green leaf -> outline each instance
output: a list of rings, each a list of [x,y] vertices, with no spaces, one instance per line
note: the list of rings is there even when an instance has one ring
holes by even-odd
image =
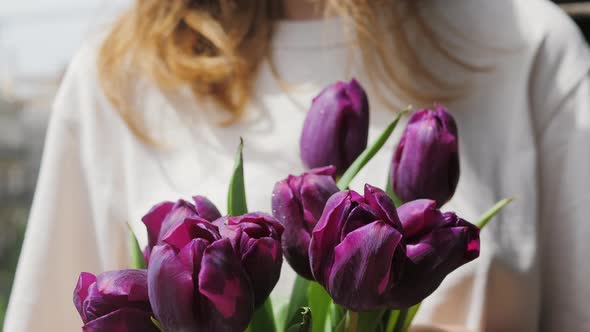
[[[388,320],[385,331],[388,332],[393,332],[396,327],[397,323],[401,313],[400,310],[393,310],[391,311],[390,312],[389,318]]]
[[[316,282],[311,282],[308,289],[308,302],[311,309],[314,315],[313,332],[324,332],[328,315],[328,311],[331,301],[332,301],[330,296],[320,284]]]
[[[130,249],[131,263],[131,268],[136,269],[147,269],[147,264],[143,252],[140,247],[137,239],[129,224],[128,226],[130,233],[130,239],[131,245]]]
[[[234,216],[245,214],[248,210],[247,206],[244,179],[243,156],[243,139],[240,137],[240,144],[239,144],[233,173],[231,179],[228,192],[228,214]]]
[[[390,123],[376,141],[363,152],[344,173],[338,182],[338,187],[342,190],[346,190],[354,178],[362,169],[377,153],[384,145],[393,132],[402,116],[406,114],[412,108],[409,106],[405,109],[397,114],[396,118]]]
[[[254,314],[253,318],[250,323],[247,331],[253,332],[264,331],[272,332],[276,332],[276,327],[273,313],[272,304],[270,298],[268,298],[263,305]]]
[[[345,320],[347,311],[342,307],[336,304],[332,301],[331,302],[328,315],[329,315],[329,318],[331,331],[336,331],[342,322]]]
[[[384,308],[380,310],[367,312],[358,312],[358,319],[356,331],[365,331],[369,332],[371,331],[375,331],[380,323],[382,318],[386,311]]]
[[[390,171],[388,173],[386,183],[386,192],[388,195],[393,201],[396,207],[398,207],[402,205],[403,204],[399,198],[397,196],[393,190],[391,175],[391,168]]]
[[[310,286],[310,281],[298,275],[296,275],[289,302],[287,312],[285,323],[286,327],[294,325],[297,321],[300,309],[300,308],[308,306],[308,290]]]
[[[159,331],[164,332],[165,332],[163,328],[157,320],[153,317],[151,317],[151,320],[156,327],[157,327]]]
[[[419,303],[411,307],[407,310],[407,314],[403,325],[403,332],[408,331],[409,327],[410,327],[413,320],[419,309],[421,305],[421,303]]]
[[[312,332],[312,310],[308,307],[303,307],[298,310],[298,316],[299,323],[294,324],[287,329],[286,332]]]
[[[507,198],[502,200],[498,202],[490,209],[481,216],[480,216],[479,220],[475,225],[481,229],[483,229],[493,217],[499,213],[504,207],[514,200],[515,200],[515,197],[510,197],[512,198]]]

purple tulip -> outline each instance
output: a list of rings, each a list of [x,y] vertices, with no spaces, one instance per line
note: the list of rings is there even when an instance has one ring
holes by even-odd
[[[397,215],[393,201],[381,190],[366,184],[364,197],[353,191],[348,190],[336,193],[329,200],[318,223],[312,233],[309,252],[312,271],[316,280],[323,285],[336,303],[350,310],[357,311],[370,311],[389,306],[391,289],[395,287],[402,274],[405,257],[405,246],[403,240],[402,227]]]
[[[268,297],[279,279],[282,263],[281,236],[283,232],[283,227],[276,219],[269,215],[262,213],[250,213],[242,216],[221,218],[214,223],[219,226],[222,237],[230,239],[235,252],[240,259],[243,267],[252,285],[254,293],[255,308],[258,308]]]
[[[309,260],[309,244],[312,232],[318,221],[329,198],[339,190],[334,180],[335,171],[334,167],[315,168],[299,176],[290,176],[286,179],[277,182],[274,188],[272,198],[272,207],[273,215],[284,225],[285,229],[282,240],[284,256],[294,270],[303,277],[313,280]]]
[[[300,143],[301,160],[308,169],[319,167],[334,165],[337,169],[338,174],[342,174],[363,151],[367,147],[369,120],[369,106],[367,97],[363,89],[357,81],[353,79],[348,83],[338,82],[327,87],[314,99],[305,120]]]
[[[432,200],[417,200],[405,204],[398,208],[398,214],[404,229],[406,242],[407,258],[403,277],[395,288],[392,297],[396,308],[407,308],[420,302],[436,290],[446,276],[454,270],[478,257],[480,249],[479,229],[451,212],[443,213],[436,209],[436,203]]]
[[[97,277],[90,273],[81,273],[73,296],[75,305],[84,323],[82,330],[86,332],[158,332],[157,327],[151,322],[152,312],[148,298],[147,281],[147,272],[143,270],[122,270],[103,273]]]
[[[233,248],[229,238],[223,238],[215,225],[199,217],[186,217],[183,222],[175,224],[162,239],[162,243],[154,247],[148,269],[148,289],[153,311],[156,317],[166,331],[243,331],[251,320],[254,310],[254,298],[253,289],[240,261]]]
[[[213,203],[205,197],[196,195],[193,199],[195,204],[182,200],[177,201],[176,203],[170,202],[163,202],[154,206],[142,219],[147,229],[148,235],[148,246],[145,251],[146,262],[149,261],[150,254],[155,245],[157,245],[170,229],[176,225],[184,222],[185,218],[194,217],[199,217],[211,222],[221,217],[220,213]]]
[[[435,110],[424,109],[413,114],[410,119],[394,155],[392,165],[391,179],[395,193],[402,201],[407,202],[418,199],[432,199],[436,201],[439,208],[452,198],[458,184],[459,176],[458,134],[456,124],[453,118],[442,105],[437,105]]]

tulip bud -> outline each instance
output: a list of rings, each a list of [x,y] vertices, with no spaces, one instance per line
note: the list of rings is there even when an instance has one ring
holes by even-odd
[[[436,201],[438,207],[442,206],[451,199],[456,189],[459,178],[458,136],[457,127],[453,118],[442,105],[437,105],[435,111],[426,109],[417,112],[412,115],[403,134],[393,158],[392,165],[391,179],[395,193],[402,201],[407,202],[418,199],[432,199]]]
[[[363,151],[367,147],[369,120],[369,106],[367,97],[362,87],[353,79],[349,83],[339,82],[331,85],[325,89],[314,99],[305,120],[300,143],[300,152],[302,161],[307,168],[312,168],[333,165],[337,168],[337,173],[342,174]]]
[[[237,255],[232,247],[230,239],[221,237],[217,226],[199,217],[189,217],[174,225],[161,239],[161,243],[153,248],[148,269],[148,284],[149,296],[155,316],[166,331],[243,331],[251,320],[254,310],[253,289]]]
[[[391,290],[398,282],[403,271],[405,252],[401,225],[393,202],[381,189],[366,185],[364,197],[351,190],[338,192],[329,199],[321,217],[312,234],[309,250],[312,271],[316,280],[323,285],[336,303],[352,311],[371,311],[389,305]]]
[[[479,229],[451,212],[442,213],[435,208],[436,204],[433,200],[416,200],[405,204],[398,208],[398,214],[404,229],[406,242],[407,258],[403,277],[395,288],[392,297],[393,306],[399,308],[407,308],[420,302],[437,289],[447,275],[459,267],[477,258],[480,250]]]
[[[145,251],[146,262],[149,262],[149,257],[153,247],[159,243],[162,237],[164,237],[169,230],[176,225],[184,222],[185,218],[194,217],[199,217],[211,222],[221,217],[220,212],[210,200],[202,196],[195,196],[193,199],[195,204],[182,200],[175,203],[171,202],[163,202],[154,206],[142,219],[147,229],[148,235],[148,246]]]
[[[143,270],[122,270],[103,273],[97,277],[90,273],[81,273],[74,294],[74,303],[84,323],[82,330],[86,332],[158,332],[157,327],[151,322],[152,312],[148,297],[147,282],[147,272]]]
[[[228,217],[219,219],[214,223],[219,227],[221,236],[230,239],[233,247],[238,257],[240,257],[242,265],[252,285],[254,292],[255,309],[264,303],[279,280],[282,264],[281,236],[283,232],[283,227],[276,219],[269,215],[262,213],[250,213],[245,215],[236,217]]]
[[[339,190],[333,178],[336,171],[334,167],[327,167],[314,169],[299,176],[290,176],[286,179],[277,182],[274,188],[272,198],[272,208],[273,214],[283,225],[285,229],[282,239],[283,252],[287,261],[296,272],[307,279],[313,280],[309,262],[309,244],[312,232],[320,217],[328,199]]]

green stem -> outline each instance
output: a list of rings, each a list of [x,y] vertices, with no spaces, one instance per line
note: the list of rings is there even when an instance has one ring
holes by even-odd
[[[262,331],[275,332],[276,330],[276,325],[274,319],[274,317],[271,300],[268,298],[263,305],[254,313],[254,317],[251,321],[247,331],[254,332]]]
[[[404,309],[399,311],[401,312],[397,318],[397,321],[394,329],[393,332],[405,332],[404,327],[406,318],[408,314],[408,309]]]
[[[347,332],[356,332],[357,330],[358,322],[358,318],[359,314],[357,312],[349,311],[348,314],[349,319],[348,322],[348,327]]]
[[[338,182],[338,187],[342,190],[347,189],[354,178],[362,169],[377,153],[384,145],[394,130],[402,116],[409,112],[411,110],[411,106],[409,106],[405,109],[397,114],[396,118],[390,123],[376,141],[361,154],[346,171],[342,176]]]
[[[479,220],[475,225],[481,229],[483,229],[495,215],[499,213],[504,207],[514,200],[515,200],[515,197],[511,197],[499,201],[491,208],[487,211],[481,216],[480,216]]]
[[[298,315],[301,307],[308,307],[308,290],[311,282],[308,280],[296,274],[296,276],[293,287],[291,291],[291,296],[289,301],[288,306],[287,312],[284,324],[285,324],[286,329],[292,325],[297,323]]]
[[[151,319],[152,323],[156,326],[159,331],[164,332],[165,332],[163,328],[157,320],[153,317],[151,317]]]

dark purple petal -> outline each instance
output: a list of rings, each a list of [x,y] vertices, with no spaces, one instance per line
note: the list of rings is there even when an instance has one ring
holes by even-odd
[[[96,281],[88,287],[86,297],[82,303],[83,318],[87,323],[122,308],[133,308],[147,312],[151,312],[147,291],[147,276],[145,270],[122,270],[106,272],[97,276]]]
[[[83,304],[84,300],[88,297],[88,289],[90,285],[96,282],[96,277],[90,273],[82,272],[78,280],[76,287],[74,291],[73,300],[76,307],[83,321],[86,323],[87,321],[86,315],[83,309]]]
[[[212,222],[216,220],[222,216],[216,206],[207,198],[203,196],[194,196],[193,199],[195,203],[195,208],[199,217],[200,217],[208,221]]]
[[[214,242],[220,238],[219,232],[217,226],[197,216],[191,218],[187,218],[181,223],[177,223],[169,230],[167,234],[163,235],[161,241],[170,245],[178,251],[195,238],[200,238],[205,240],[208,242]]]
[[[327,202],[324,212],[313,231],[309,249],[310,265],[314,278],[323,285],[327,284],[331,266],[334,258],[333,253],[334,248],[340,241],[340,231],[344,224],[349,213],[363,198],[354,191],[342,191],[333,195]]]
[[[328,291],[333,298],[335,302],[350,310],[357,311],[366,311],[375,310],[383,306],[383,302],[391,288],[397,281],[402,273],[404,253],[401,233],[384,221],[376,221],[349,233],[346,237],[334,250],[334,260],[328,282]]]
[[[436,204],[435,200],[421,199],[406,203],[400,206],[397,211],[403,227],[406,240],[411,242],[413,238],[418,237],[430,231],[436,227],[440,227],[440,223],[442,220],[442,215],[440,211],[436,209]]]
[[[437,228],[426,234],[412,244],[407,245],[407,260],[406,268],[403,278],[392,294],[393,307],[402,308],[408,307],[418,303],[431,294],[442,282],[447,275],[459,267],[478,257],[479,253],[479,229],[452,214],[447,214],[446,220],[439,220],[440,224],[450,226]]]
[[[85,324],[82,329],[85,332],[159,332],[156,326],[151,322],[151,313],[136,309],[130,308],[123,308]]]
[[[199,293],[202,294],[201,304],[207,308],[205,315],[209,327],[208,331],[243,331],[248,325],[254,311],[254,300],[251,286],[241,266],[240,260],[235,254],[229,239],[222,239],[210,245],[204,253],[198,278]]]
[[[437,110],[421,110],[412,115],[404,132],[393,158],[392,171],[392,177],[393,189],[401,200],[405,202],[417,199],[432,199],[436,201],[438,208],[448,201],[454,194],[459,178],[459,161],[457,127],[451,115],[441,106],[437,106]]]
[[[282,237],[282,244],[284,255],[286,259],[294,270],[300,275],[308,279],[313,279],[309,265],[309,258],[308,253],[311,229],[304,219],[300,200],[296,199],[290,186],[288,184],[286,179],[277,183],[274,188],[272,198],[272,205],[273,215],[284,225],[284,233]]]
[[[229,218],[222,229],[222,234],[230,239],[233,248],[239,258],[244,269],[250,281],[254,291],[254,298],[256,307],[260,306],[266,299],[278,281],[282,264],[281,235],[283,232],[283,226],[273,217],[264,213],[256,212],[241,216]]]
[[[302,177],[303,181],[299,190],[304,218],[307,224],[307,229],[311,232],[319,219],[329,198],[334,194],[339,191],[337,185],[332,176],[308,174],[308,175]]]
[[[401,230],[401,225],[395,205],[391,198],[382,190],[376,187],[366,184],[364,190],[364,198],[367,204],[371,206],[376,213],[378,218]]]
[[[197,217],[198,215],[195,209],[194,205],[189,202],[182,200],[180,200],[175,203],[173,207],[163,221],[158,240],[158,245],[162,240],[162,239],[171,229],[175,227],[179,224],[183,223],[186,218]]]
[[[96,282],[98,290],[101,294],[113,296],[125,296],[130,301],[148,301],[147,280],[147,270],[136,270],[130,269],[128,270],[123,270],[106,272],[98,276]]]
[[[263,304],[268,297],[275,286],[279,279],[282,265],[282,253],[280,241],[275,240],[271,238],[266,237],[258,239],[251,239],[248,249],[242,257],[242,264],[252,284],[256,308]]]
[[[206,248],[207,242],[201,239],[193,240],[177,254],[173,248],[166,244],[156,246],[152,254],[150,265],[148,269],[148,287],[152,308],[156,317],[166,331],[195,331],[199,329],[198,320],[199,298],[195,290],[195,284],[193,280],[194,270],[200,268],[199,260]]]
[[[367,143],[369,117],[368,100],[362,88],[354,79],[350,83],[338,82],[327,87],[314,99],[305,120],[300,142],[300,148],[301,158],[306,167],[310,168],[334,165],[341,175],[366,147]]]
[[[157,243],[162,225],[163,222],[167,214],[173,209],[174,203],[170,202],[163,202],[154,206],[142,219],[147,229],[148,237],[148,245],[150,249],[154,247]]]

